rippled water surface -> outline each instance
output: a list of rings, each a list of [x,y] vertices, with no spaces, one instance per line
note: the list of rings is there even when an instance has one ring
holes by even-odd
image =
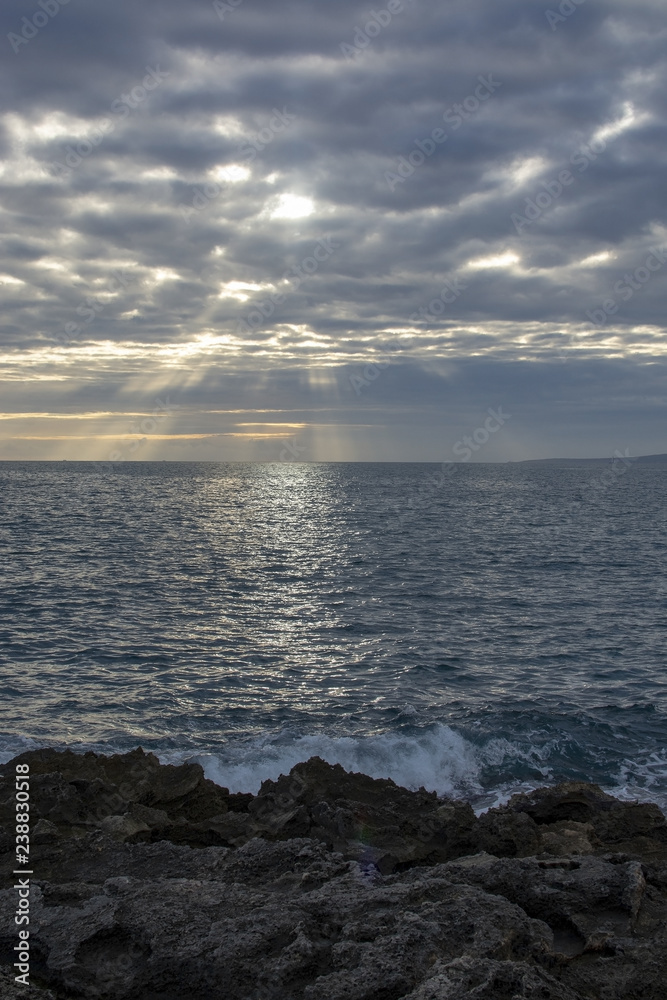
[[[125,750],[140,743],[167,760],[200,758],[211,776],[235,789],[254,790],[262,780],[315,753],[354,769],[473,798],[482,805],[513,790],[568,776],[594,780],[619,793],[649,797],[667,806],[666,700],[667,596],[665,491],[667,466],[541,465],[460,465],[445,473],[435,464],[217,464],[127,463],[108,470],[91,463],[0,463],[0,647],[3,682],[1,742],[5,760],[20,747],[48,744]]]

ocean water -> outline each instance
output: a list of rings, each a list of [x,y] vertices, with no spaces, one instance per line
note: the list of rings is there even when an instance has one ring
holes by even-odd
[[[110,752],[142,745],[167,762],[199,760],[210,777],[234,790],[250,791],[314,753],[352,769],[470,799],[479,811],[515,792],[569,778],[595,781],[614,794],[654,801],[667,810],[667,519],[665,501],[667,466],[623,463],[468,465],[394,464],[24,463],[0,464],[0,751],[3,761],[25,748],[49,745]]]

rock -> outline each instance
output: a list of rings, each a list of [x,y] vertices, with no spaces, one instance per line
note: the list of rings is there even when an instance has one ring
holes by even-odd
[[[191,840],[200,845],[223,842],[208,821],[226,814],[231,797],[237,810],[247,804],[247,796],[230,797],[228,790],[205,778],[199,764],[161,765],[156,757],[139,748],[127,754],[107,757],[90,752],[83,755],[47,749],[25,753],[6,765],[0,766],[0,824],[5,828],[11,825],[14,808],[13,778],[17,762],[29,764],[31,816],[48,821],[64,836],[79,836],[93,828],[113,829],[123,838]],[[123,823],[116,817],[125,817]]]
[[[478,849],[486,850],[499,856],[527,856],[540,852],[540,837],[537,825],[527,813],[511,812],[506,809],[499,808],[490,810],[479,818],[475,828],[475,841]]]
[[[272,839],[284,839],[296,836],[310,836],[323,841],[333,850],[340,851],[346,856],[373,865],[384,874],[413,864],[436,863],[474,850],[473,828],[475,824],[474,812],[467,802],[439,800],[436,794],[422,789],[415,792],[402,788],[389,779],[374,779],[362,774],[346,772],[340,765],[331,765],[315,757],[294,767],[288,776],[282,776],[276,781],[265,781],[255,799],[248,807],[249,816],[255,824],[255,832]]]
[[[566,856],[588,854],[592,854],[594,850],[593,843],[595,836],[593,824],[589,823],[581,823],[571,820],[564,820],[540,828],[540,851],[557,856]]]
[[[616,856],[605,858],[588,856],[546,860],[540,858],[498,859],[482,865],[467,866],[455,861],[434,870],[456,880],[475,885],[516,903],[529,915],[546,921],[553,934],[553,951],[558,956],[554,965],[560,965],[559,978],[586,997],[660,997],[659,978],[667,973],[667,895],[647,883],[642,865],[636,860],[621,860]],[[599,956],[600,962],[590,961]]]
[[[536,961],[550,952],[551,930],[508,901],[467,884],[455,884],[438,870],[423,869],[408,879],[402,874],[379,886],[366,883],[356,866],[311,840],[299,839],[282,842],[251,841],[236,852],[225,853],[213,879],[189,878],[186,854],[180,877],[143,879],[130,876],[110,877],[103,884],[77,883],[35,885],[30,907],[36,927],[35,942],[44,961],[35,968],[53,987],[92,996],[180,999],[185,990],[189,998],[239,1000],[252,996],[317,1000],[406,994],[430,976],[435,962],[449,962],[463,954],[500,961]],[[0,894],[0,912],[6,918],[15,904],[11,890]],[[135,844],[134,854],[147,848]],[[0,937],[4,949],[9,942]]]
[[[662,852],[667,845],[667,820],[655,804],[649,803],[622,802],[603,792],[597,785],[578,782],[567,782],[548,788],[537,789],[533,792],[513,796],[505,807],[490,811],[499,814],[528,816],[544,834],[549,826],[552,832],[560,832],[564,828],[558,824],[568,823],[571,829],[581,830],[581,824],[590,825],[588,840],[592,833],[599,849],[612,849],[639,841],[635,846],[645,851]]]
[[[472,1000],[521,1000],[538,997],[542,1000],[581,1000],[581,995],[556,981],[543,970],[521,962],[501,962],[467,957],[440,965],[436,973],[417,989],[406,996],[404,1000]]]
[[[618,802],[593,785],[573,782],[511,798],[510,802],[476,819],[469,803],[439,799],[434,792],[407,790],[390,781],[347,772],[316,757],[295,766],[287,776],[264,782],[257,796],[230,793],[206,778],[199,764],[161,765],[157,758],[138,749],[127,754],[110,756],[43,750],[24,754],[11,763],[29,763],[31,771],[31,816],[49,822],[61,836],[77,836],[96,828],[114,832],[115,837],[130,841],[168,840],[197,847],[218,846],[238,847],[257,836],[273,840],[308,836],[384,875],[419,864],[436,864],[481,850],[503,857],[524,857],[542,853],[556,856],[620,850],[659,856],[667,854],[667,822],[654,805]],[[10,765],[0,766],[0,824],[11,825],[14,807]],[[8,849],[12,838],[2,834],[0,844]]]
[[[41,989],[32,982],[29,987],[15,981],[14,973],[9,967],[5,968],[0,967],[0,1000],[56,1000],[54,993],[49,990]],[[59,1000],[68,1000],[61,993]]]
[[[441,868],[450,877],[455,876],[458,881],[483,887],[486,891],[499,894],[517,904],[526,912],[547,922],[557,936],[562,932],[562,944],[567,945],[567,954],[574,948],[584,953],[589,936],[608,932],[624,938],[632,934],[646,888],[640,863],[635,860],[616,865],[600,858],[586,857],[544,861],[536,858],[508,859],[495,859],[483,865],[465,866],[455,861]]]
[[[41,751],[18,758],[31,766],[31,990],[27,1000],[80,997],[116,1000],[414,1000],[513,1000],[540,997],[550,1000],[662,1000],[667,972],[667,856],[664,817],[651,806],[618,802],[595,786],[574,782],[520,796],[476,819],[469,805],[342,770],[315,757],[262,788],[257,796],[234,795],[206,780],[199,766],[166,767],[143,751],[109,757]],[[0,1000],[18,997],[10,972],[16,938],[14,890],[0,892],[0,959],[9,971],[0,981]],[[0,768],[0,813],[5,824],[0,861],[7,887],[13,878],[14,761]]]
[[[31,831],[31,840],[34,845],[40,845],[54,843],[59,839],[59,832],[57,826],[48,820],[40,818]]]
[[[646,884],[636,861],[618,863],[593,856],[574,859],[500,859],[483,854],[431,867],[420,866],[385,878],[366,879],[360,867],[309,838],[280,841],[252,840],[236,851],[215,847],[199,850],[167,843],[121,845],[94,833],[73,865],[81,877],[71,882],[72,867],[64,871],[62,882],[36,882],[31,902],[37,960],[33,971],[55,991],[114,1000],[224,1000],[370,1000],[390,996],[407,1000],[547,998],[565,1000],[588,998],[662,1000],[667,961],[665,947],[665,897]],[[15,899],[10,889],[0,894],[1,927],[10,927]],[[4,958],[13,940],[12,931],[0,931],[0,951]]]
[[[137,820],[128,814],[106,817],[101,823],[101,829],[108,834],[115,840],[124,841],[134,839],[138,833],[150,833],[150,828],[146,823]]]

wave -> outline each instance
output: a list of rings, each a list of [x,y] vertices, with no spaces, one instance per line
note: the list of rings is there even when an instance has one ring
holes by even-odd
[[[375,778],[390,778],[406,788],[424,787],[441,795],[467,794],[476,795],[482,791],[478,778],[479,767],[474,746],[450,727],[439,724],[417,737],[394,733],[387,733],[362,737],[330,736],[320,733],[305,735],[264,737],[243,746],[231,749],[228,757],[221,759],[220,755],[199,754],[196,758],[203,766],[207,776],[234,791],[257,792],[262,782],[287,773],[296,764],[317,755],[331,764],[340,764],[345,770],[364,773]]]
[[[360,772],[375,778],[389,778],[408,789],[424,788],[441,796],[468,799],[478,814],[507,801],[513,794],[570,779],[596,782],[612,795],[625,800],[653,801],[667,814],[667,750],[638,754],[636,759],[599,759],[599,749],[590,747],[576,770],[565,763],[562,740],[557,736],[544,742],[531,741],[529,732],[521,739],[481,736],[472,740],[445,723],[436,723],[422,729],[357,736],[331,735],[321,732],[304,734],[288,730],[248,738],[230,739],[214,749],[177,746],[172,739],[161,746],[146,746],[164,763],[200,762],[207,777],[234,792],[257,792],[263,781],[288,773],[295,765],[316,755],[349,771]],[[0,761],[5,762],[18,753],[48,745],[42,740],[6,735],[0,737]],[[110,743],[78,743],[70,748],[80,753],[89,750],[101,753],[125,752],[138,744],[136,738]],[[593,774],[590,766],[592,758],[598,758]],[[58,742],[48,742],[49,746],[64,749]]]
[[[316,755],[330,763],[377,778],[390,778],[398,784],[411,789],[422,787],[439,795],[470,800],[477,813],[506,802],[512,795],[568,779],[597,782],[609,793],[626,800],[654,801],[667,813],[667,753],[652,753],[636,760],[606,761],[606,781],[599,774],[575,773],[563,766],[561,740],[555,738],[541,744],[496,737],[474,742],[446,724],[438,723],[416,733],[387,733],[365,736],[331,736],[321,733],[305,735],[282,733],[227,746],[224,752],[201,753],[189,758],[202,764],[207,777],[235,792],[257,792],[262,782],[288,773],[293,766]]]

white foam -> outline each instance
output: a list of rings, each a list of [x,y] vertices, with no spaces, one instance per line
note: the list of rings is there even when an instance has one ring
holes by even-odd
[[[18,735],[3,735],[0,738],[0,764],[4,764],[22,753],[43,748],[49,745],[47,741],[42,741]]]
[[[390,778],[399,785],[413,790],[423,787],[440,795],[470,800],[478,815],[490,808],[504,804],[513,795],[564,780],[559,774],[558,738],[539,745],[519,743],[495,736],[478,746],[443,723],[437,723],[415,733],[388,733],[365,736],[332,736],[322,733],[304,735],[287,732],[269,734],[250,740],[229,741],[223,748],[196,753],[191,749],[152,749],[163,763],[177,764],[188,760],[201,763],[207,777],[235,792],[257,792],[262,782],[288,773],[297,764],[317,756],[348,771],[363,773],[375,778]],[[608,782],[592,776],[607,792],[623,800],[653,801],[667,814],[667,749],[640,755],[638,760],[625,760],[615,775],[610,771]],[[5,763],[17,754],[47,746],[65,750],[65,745],[14,735],[0,734],[0,763]],[[69,745],[75,752],[124,753],[137,743],[119,745],[112,743],[78,743]],[[489,772],[498,774],[499,780],[490,787]],[[524,777],[515,772],[517,763]]]
[[[667,812],[667,749],[653,752],[638,760],[625,760],[619,770],[616,786],[609,789],[609,793],[622,800],[654,801],[663,811]]]
[[[317,755],[331,764],[340,764],[348,771],[361,772],[375,778],[390,778],[398,784],[411,789],[423,787],[440,795],[474,796],[481,793],[478,756],[475,747],[463,737],[444,724],[438,724],[419,735],[383,734],[364,737],[334,737],[318,734],[262,739],[230,750],[228,758],[206,754],[193,758],[203,765],[206,776],[235,792],[257,792],[262,782],[288,773],[297,764]]]

